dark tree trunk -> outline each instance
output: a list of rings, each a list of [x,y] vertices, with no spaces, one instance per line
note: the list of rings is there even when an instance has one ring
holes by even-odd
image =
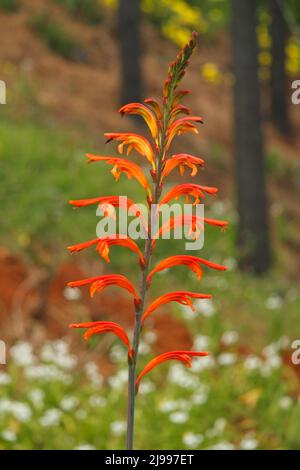
[[[241,269],[251,271],[258,275],[266,271],[270,263],[270,253],[268,229],[263,150],[261,123],[260,96],[258,74],[256,28],[256,0],[232,0],[233,20],[232,31],[233,53],[235,78],[234,95],[234,109],[236,176],[239,223],[238,243],[239,249],[239,262]]]
[[[271,84],[271,119],[274,125],[280,133],[287,136],[291,136],[291,128],[288,115],[287,90],[287,80],[285,66],[285,48],[288,34],[288,30],[283,13],[283,1],[279,0],[270,0],[271,25],[272,51]]]
[[[123,105],[132,102],[141,101],[142,90],[142,84],[140,60],[141,53],[140,22],[141,13],[140,10],[140,0],[119,0],[118,17],[118,34],[120,54],[121,77],[120,90],[120,104]]]

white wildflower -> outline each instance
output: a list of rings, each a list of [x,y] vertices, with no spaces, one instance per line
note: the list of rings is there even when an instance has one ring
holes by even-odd
[[[229,346],[233,345],[234,344],[238,341],[239,336],[237,331],[231,330],[227,330],[229,331],[224,332],[221,338],[221,341],[224,345]]]
[[[155,386],[153,382],[148,381],[144,380],[145,381],[142,381],[139,387],[139,394],[144,395],[148,394],[154,391],[155,390]]]
[[[36,406],[39,407],[43,405],[45,394],[42,389],[33,389],[28,393],[28,397],[31,402]]]
[[[4,372],[0,372],[0,385],[7,385],[11,383],[11,378],[8,373]]]
[[[96,363],[90,361],[86,363],[84,367],[87,376],[93,385],[101,386],[103,382],[103,378],[101,374],[99,372],[98,365],[97,367]]]
[[[96,447],[90,444],[80,444],[73,449],[75,450],[96,450]]]
[[[210,339],[209,336],[197,334],[194,338],[193,349],[200,351],[202,350],[206,350],[209,346]]]
[[[282,308],[283,304],[283,300],[280,296],[276,294],[272,294],[266,301],[265,303],[266,307],[270,310],[274,310]]]
[[[72,288],[68,286],[66,286],[63,291],[63,294],[66,300],[71,301],[76,301],[80,299],[82,295],[80,289],[76,287]]]
[[[117,436],[121,435],[125,433],[127,428],[127,425],[125,421],[115,421],[111,423],[110,427],[112,434]]]
[[[216,314],[216,309],[214,304],[212,300],[210,299],[198,299],[194,304],[194,305],[197,311],[205,317],[210,317]]]
[[[279,403],[278,403],[280,408],[282,409],[286,409],[290,408],[293,402],[292,398],[289,396],[282,396],[284,397],[280,398]]]
[[[64,411],[68,411],[72,410],[78,406],[79,402],[78,398],[73,396],[68,396],[70,397],[65,397],[61,400],[60,405],[60,406]]]
[[[189,417],[188,413],[181,411],[174,411],[176,412],[172,412],[169,416],[169,419],[171,422],[180,424],[181,423],[185,423],[189,418]]]
[[[97,395],[93,395],[89,397],[89,404],[93,407],[104,407],[107,403],[107,402],[106,398]]]
[[[182,440],[185,446],[191,449],[195,449],[196,448],[203,442],[204,438],[202,434],[196,434],[192,432],[186,432],[183,436]]]
[[[260,369],[263,363],[261,359],[261,358],[258,357],[253,355],[249,355],[245,360],[244,363],[244,367],[249,370],[253,370]]]
[[[11,413],[14,415],[17,420],[21,422],[25,422],[29,421],[32,415],[32,411],[29,405],[25,403],[17,402],[13,402],[13,405],[11,409]]]
[[[227,352],[223,352],[225,353],[221,353],[218,358],[218,363],[223,366],[229,366],[235,364],[237,361],[237,355],[233,353]]]
[[[108,380],[110,386],[114,389],[119,389],[123,387],[127,382],[128,378],[128,373],[126,369],[121,369],[113,376],[111,376]]]
[[[240,448],[243,450],[252,450],[256,449],[258,445],[258,441],[253,437],[245,437],[240,443]]]
[[[15,442],[17,438],[16,433],[14,431],[10,430],[4,430],[1,434],[1,436],[5,441],[10,442]]]
[[[209,450],[234,450],[235,448],[234,444],[224,441],[225,442],[220,442],[216,444],[209,448]]]
[[[15,345],[10,348],[10,354],[16,364],[20,366],[27,367],[33,365],[36,360],[36,359],[33,353],[33,349],[32,345],[28,342],[22,341],[18,341]]]
[[[50,409],[48,409],[43,416],[39,419],[39,423],[44,427],[58,426],[60,422],[60,419],[62,414],[61,410],[54,408]]]

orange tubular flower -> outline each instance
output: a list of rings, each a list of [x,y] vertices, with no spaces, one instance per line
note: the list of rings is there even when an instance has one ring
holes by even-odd
[[[133,115],[141,115],[147,124],[151,132],[152,137],[156,140],[158,133],[158,126],[156,117],[154,115],[150,109],[146,106],[140,103],[130,103],[120,108],[119,111],[122,115],[126,114]]]
[[[154,98],[148,98],[144,100],[145,103],[152,107],[152,108],[155,113],[157,119],[160,120],[161,120],[163,116],[162,113],[161,107],[158,100]]]
[[[149,307],[145,311],[142,316],[142,321],[141,319],[142,325],[147,317],[154,311],[159,307],[168,303],[173,302],[177,302],[183,305],[188,306],[194,311],[195,310],[192,302],[190,298],[203,299],[209,299],[213,297],[209,294],[205,294],[195,293],[187,291],[177,291],[168,293],[161,296],[151,303]]]
[[[208,356],[208,352],[189,351],[183,350],[174,351],[168,352],[161,354],[150,361],[145,367],[139,375],[136,381],[136,389],[138,389],[141,379],[148,373],[157,366],[162,363],[171,360],[175,360],[183,362],[189,369],[191,366],[191,357],[203,357]]]
[[[132,358],[133,354],[128,336],[126,332],[123,327],[114,322],[106,321],[97,321],[93,322],[89,322],[74,324],[70,324],[68,328],[85,328],[88,330],[84,334],[84,339],[87,340],[95,334],[100,334],[108,332],[114,333],[125,345],[128,351],[129,358]]]
[[[159,262],[155,268],[151,271],[147,277],[148,284],[150,283],[154,274],[178,265],[184,265],[188,267],[192,271],[195,273],[198,279],[201,279],[202,275],[202,270],[200,266],[202,264],[209,267],[213,269],[224,271],[227,270],[227,267],[218,264],[195,256],[189,255],[176,255],[167,258]]]
[[[126,247],[135,252],[139,255],[141,266],[144,267],[145,263],[144,257],[136,243],[129,237],[125,235],[119,234],[114,234],[103,238],[99,238],[78,244],[67,247],[71,253],[80,251],[93,245],[97,245],[96,249],[105,261],[108,263],[110,262],[109,255],[110,246],[117,245]]]
[[[116,285],[128,291],[133,295],[136,302],[139,302],[139,298],[134,287],[130,281],[126,277],[122,275],[112,274],[106,274],[108,275],[103,275],[76,281],[69,282],[67,285],[72,288],[77,287],[85,286],[90,284],[90,294],[92,298],[96,292],[99,292],[111,285]]]
[[[166,146],[167,150],[170,146],[172,141],[176,135],[182,135],[183,133],[190,132],[198,134],[198,131],[195,125],[191,123],[194,122],[203,123],[203,119],[201,117],[195,116],[188,116],[179,119],[172,123],[168,129],[168,136]]]
[[[192,169],[191,176],[195,176],[198,171],[197,166],[204,167],[204,160],[200,158],[186,153],[179,154],[174,155],[167,160],[165,162],[162,174],[162,179],[166,178],[176,167],[180,167],[179,168],[180,173],[182,177],[185,171],[185,166],[186,166]]]
[[[214,187],[210,187],[194,184],[182,184],[177,186],[176,186],[165,195],[162,197],[160,204],[165,204],[169,202],[173,199],[178,199],[182,195],[186,195],[186,200],[188,203],[190,199],[189,196],[196,198],[192,205],[195,205],[199,203],[201,197],[205,198],[204,192],[214,196],[218,193],[218,189]]]
[[[157,239],[161,237],[164,233],[168,233],[173,229],[177,227],[186,225],[190,227],[189,235],[194,234],[194,239],[198,238],[202,230],[204,230],[204,223],[211,225],[220,227],[224,229],[227,227],[228,223],[227,221],[223,221],[212,219],[199,217],[199,216],[187,214],[182,214],[171,218],[171,219],[162,226],[154,237],[152,241],[152,246],[154,246]]]
[[[127,176],[129,180],[133,176],[147,192],[150,200],[152,200],[152,194],[149,185],[148,181],[140,167],[134,163],[123,159],[118,157],[112,157],[98,156],[87,154],[87,159],[88,157],[89,162],[104,161],[108,164],[114,165],[111,171],[116,181],[118,181],[121,174],[123,171]]]
[[[71,200],[69,202],[70,204],[76,207],[83,207],[95,204],[106,206],[109,205],[116,207],[120,207],[125,208],[129,210],[130,208],[134,208],[136,205],[133,201],[128,198],[123,198],[119,196],[100,196],[102,197],[90,198],[91,199]]]
[[[138,134],[130,133],[105,133],[104,135],[108,138],[107,143],[113,140],[122,141],[118,146],[118,150],[120,154],[123,154],[123,150],[125,145],[129,145],[128,146],[126,154],[128,156],[133,148],[141,155],[147,158],[147,159],[151,164],[154,171],[155,171],[155,159],[153,150],[151,145],[148,140],[144,137]]]

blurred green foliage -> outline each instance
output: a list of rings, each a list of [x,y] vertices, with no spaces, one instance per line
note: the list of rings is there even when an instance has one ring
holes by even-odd
[[[55,19],[51,14],[46,11],[42,11],[33,16],[31,20],[30,25],[33,31],[38,34],[47,47],[64,58],[67,59],[76,61],[83,58],[82,57],[80,46],[78,42],[69,31],[68,32],[64,25]]]
[[[18,0],[0,0],[0,10],[3,10],[9,12],[13,12],[17,11],[20,6],[20,1]]]
[[[90,24],[94,24],[96,25],[100,23],[102,18],[100,2],[97,0],[53,0],[62,5],[70,14],[76,18],[84,21]]]

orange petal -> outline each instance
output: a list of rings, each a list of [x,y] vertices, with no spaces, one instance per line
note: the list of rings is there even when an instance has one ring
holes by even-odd
[[[204,357],[208,355],[208,352],[189,351],[183,350],[174,351],[168,352],[161,354],[150,361],[145,367],[139,375],[136,381],[136,389],[138,389],[139,384],[142,378],[153,369],[160,364],[164,362],[172,360],[176,360],[180,361],[184,363],[189,367],[191,366],[191,357]]]
[[[174,155],[167,160],[164,164],[162,175],[162,179],[166,177],[177,167],[179,167],[182,176],[184,172],[184,167],[186,166],[192,169],[191,177],[197,174],[197,166],[204,167],[204,160],[198,157],[188,154],[183,153],[181,154]]]
[[[140,167],[134,163],[123,159],[118,157],[112,157],[98,156],[87,154],[87,157],[90,162],[105,161],[106,163],[114,166],[112,172],[113,175],[116,181],[118,181],[120,175],[123,171],[129,179],[133,176],[139,183],[142,187],[146,189],[150,200],[152,200],[152,194],[149,185],[148,181]]]
[[[90,289],[91,298],[97,292],[99,292],[111,285],[116,285],[130,292],[134,297],[136,301],[139,301],[139,298],[132,283],[123,275],[111,274],[106,274],[108,275],[103,275],[71,282],[67,284],[70,287],[79,287],[91,284]]]
[[[146,122],[151,132],[153,138],[156,139],[158,134],[158,129],[157,120],[156,118],[150,109],[146,106],[140,103],[130,103],[120,108],[119,111],[122,115],[126,114],[133,115],[139,115],[143,117],[143,118]]]
[[[185,196],[192,195],[195,199],[194,205],[198,204],[201,197],[204,198],[205,196],[204,194],[205,192],[211,195],[216,195],[218,189],[214,187],[210,187],[194,184],[183,184],[176,186],[170,190],[167,194],[165,194],[161,200],[160,205],[165,204],[169,202],[173,199],[176,199],[182,195],[187,195]]]
[[[147,317],[154,311],[161,306],[171,302],[177,302],[183,305],[190,306],[193,311],[194,309],[191,298],[202,299],[210,299],[212,296],[209,294],[205,294],[195,293],[187,291],[176,291],[169,293],[165,294],[159,297],[151,303],[145,311],[142,316],[142,325]]]
[[[84,339],[87,340],[95,334],[100,334],[108,332],[112,332],[124,343],[127,348],[129,357],[132,357],[133,353],[131,349],[130,342],[127,334],[124,328],[114,322],[106,321],[98,321],[94,322],[89,322],[74,324],[69,325],[70,328],[88,328],[84,335]]]
[[[130,133],[105,133],[104,135],[108,138],[107,143],[113,140],[122,141],[118,148],[120,153],[123,154],[123,146],[128,145],[127,155],[130,153],[131,149],[135,149],[138,153],[147,158],[147,159],[151,164],[154,171],[155,169],[155,158],[153,150],[151,145],[149,141],[144,137],[138,134]]]
[[[213,269],[225,271],[227,267],[195,256],[189,255],[176,255],[167,258],[159,262],[155,268],[150,272],[147,278],[147,282],[150,282],[154,274],[178,265],[185,265],[194,272],[195,272],[199,280],[202,276],[202,270],[200,266],[202,264],[209,267]]]

